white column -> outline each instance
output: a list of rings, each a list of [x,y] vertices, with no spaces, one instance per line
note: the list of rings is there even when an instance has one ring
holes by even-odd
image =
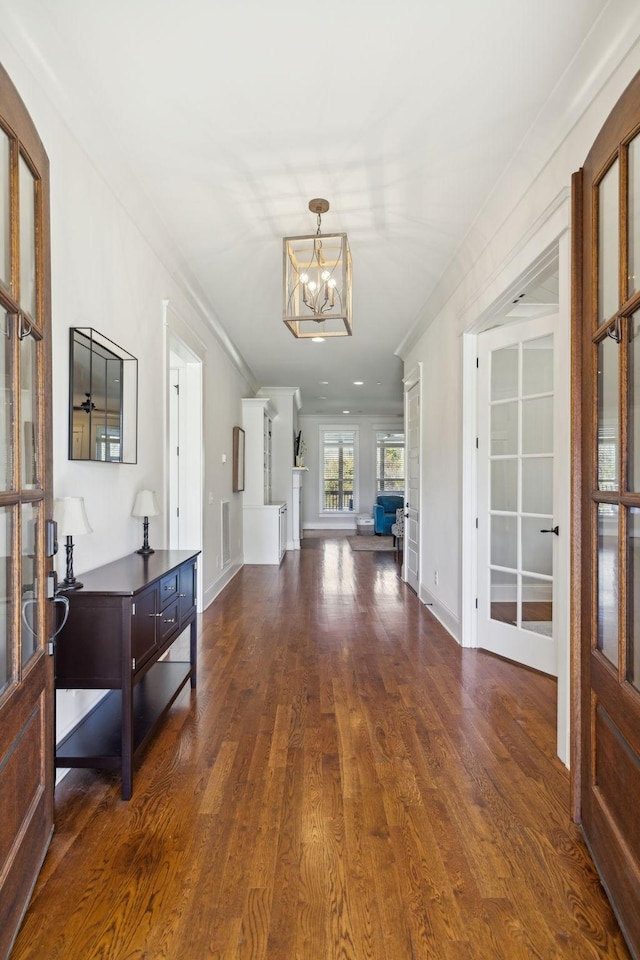
[[[299,550],[302,537],[301,497],[302,495],[302,477],[305,472],[309,472],[307,467],[292,467],[292,525],[291,523],[293,550]]]

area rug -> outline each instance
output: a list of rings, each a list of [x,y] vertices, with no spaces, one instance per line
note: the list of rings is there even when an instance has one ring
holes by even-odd
[[[348,541],[353,551],[390,551],[394,550],[393,536],[373,536],[359,536],[349,537]]]

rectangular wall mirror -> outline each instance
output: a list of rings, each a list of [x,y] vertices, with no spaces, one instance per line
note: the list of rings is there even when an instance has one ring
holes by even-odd
[[[129,463],[137,463],[137,359],[93,328],[70,328],[70,402],[69,459],[75,460]]]

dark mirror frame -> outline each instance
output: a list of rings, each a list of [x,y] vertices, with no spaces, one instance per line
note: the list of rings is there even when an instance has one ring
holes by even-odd
[[[243,492],[245,484],[245,431],[240,427],[234,425],[233,432],[233,467],[232,488],[233,492]]]
[[[137,463],[138,361],[130,353],[93,328],[87,327],[70,328],[69,404],[69,437],[68,458],[72,460],[125,463]]]

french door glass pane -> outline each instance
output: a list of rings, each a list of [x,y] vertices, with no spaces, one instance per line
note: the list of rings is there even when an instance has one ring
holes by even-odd
[[[20,215],[19,219],[20,239],[20,305],[32,318],[37,319],[36,300],[36,184],[32,174],[22,156],[19,165],[19,203]]]
[[[517,477],[518,461],[514,459],[505,459],[493,460],[491,464],[491,497],[490,508],[494,510],[515,512],[518,507],[517,501],[518,483]]]
[[[492,565],[504,567],[517,568],[517,535],[518,523],[517,516],[493,515],[491,519],[491,537],[490,560]]]
[[[14,327],[13,318],[5,313],[0,313],[0,385],[1,395],[0,418],[0,490],[6,491],[12,488],[13,482],[13,447],[12,436],[14,411],[13,400],[13,364],[12,335]]]
[[[491,401],[511,399],[518,396],[519,364],[519,347],[515,345],[493,351],[491,357]]]
[[[0,511],[0,695],[14,679],[12,648],[13,647],[11,605],[10,600],[12,589],[12,508],[2,507]]]
[[[628,200],[628,272],[627,297],[630,298],[640,287],[640,138],[636,137],[629,145],[628,164],[629,195]]]
[[[518,453],[518,401],[496,404],[491,406],[491,455],[495,456],[513,454]]]
[[[598,489],[602,491],[617,491],[619,484],[619,415],[618,392],[619,380],[618,365],[619,345],[612,338],[606,337],[598,344],[598,424],[597,428],[598,446]]]
[[[522,454],[553,454],[553,396],[534,399],[522,400]]]
[[[38,389],[38,366],[39,342],[31,336],[26,336],[20,342],[21,410],[21,481],[22,489],[27,490],[37,488],[39,484]]]
[[[494,620],[512,625],[517,627],[517,575],[512,573],[499,570],[491,570],[490,600],[490,617]]]
[[[619,168],[617,159],[600,183],[598,190],[598,324],[602,323],[613,316],[618,311],[619,299]]]
[[[598,628],[597,647],[617,669],[619,663],[618,646],[618,561],[619,534],[618,529],[618,506],[610,504],[598,504],[598,562],[597,585],[598,607]]]
[[[38,600],[39,596],[38,573],[39,566],[37,553],[38,547],[38,530],[40,519],[40,503],[28,503],[22,505],[22,547],[21,580],[22,589],[21,634],[22,663],[23,667],[36,652],[39,646],[38,639],[39,630],[38,617]]]
[[[630,490],[635,491],[640,490],[640,313],[636,312],[630,320],[631,334],[629,340],[628,375],[628,485]]]
[[[549,457],[531,457],[522,459],[522,512],[529,513],[552,515],[553,511],[553,459]]]
[[[523,342],[522,396],[553,392],[553,334],[545,337]]]
[[[10,243],[11,231],[10,208],[10,167],[11,145],[10,140],[0,128],[0,282],[9,290],[11,283],[11,248]]]
[[[628,586],[629,598],[628,672],[629,681],[640,691],[640,510],[632,508],[629,512],[629,545],[629,582]]]
[[[524,629],[548,637],[553,637],[553,628],[552,581],[529,576],[522,576],[522,601],[521,624]]]
[[[553,571],[553,534],[541,533],[541,529],[553,527],[552,518],[529,517],[523,516],[521,520],[522,528],[522,557],[521,568],[531,573],[536,573],[551,576]]]

